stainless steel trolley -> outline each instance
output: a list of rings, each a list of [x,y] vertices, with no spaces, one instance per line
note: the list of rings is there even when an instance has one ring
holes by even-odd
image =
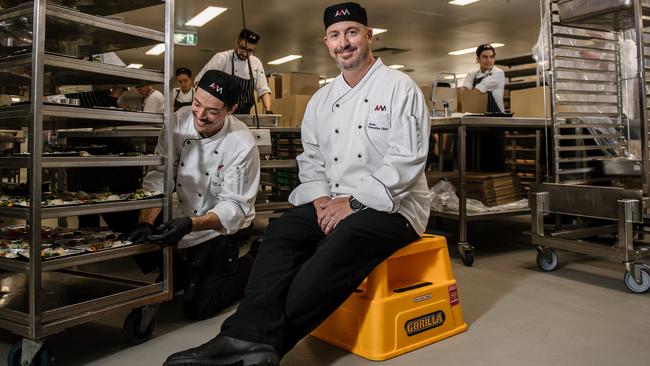
[[[553,248],[622,260],[625,267],[624,282],[631,291],[641,293],[650,289],[650,276],[647,265],[637,261],[650,255],[650,243],[645,239],[649,168],[648,161],[648,102],[650,79],[650,54],[647,49],[650,30],[645,16],[650,13],[650,3],[645,0],[618,0],[614,1],[582,0],[546,0],[547,71],[550,81],[552,124],[552,181],[534,186],[530,198],[532,214],[532,243],[538,247],[537,264],[542,271],[552,271],[558,268],[558,256]],[[557,213],[554,229],[547,229],[544,224],[545,213]],[[571,217],[572,225],[562,226],[562,215]]]
[[[9,85],[29,96],[29,104],[0,107],[0,127],[4,129],[28,129],[29,156],[0,157],[0,167],[22,169],[28,172],[31,203],[29,208],[0,207],[0,217],[26,223],[29,230],[29,261],[0,258],[2,297],[0,301],[0,327],[24,337],[9,353],[8,365],[44,365],[48,363],[47,349],[43,346],[47,337],[70,327],[119,311],[135,309],[125,320],[124,331],[131,342],[137,343],[148,340],[153,330],[151,307],[171,298],[171,249],[164,250],[164,279],[152,282],[142,281],[82,271],[78,266],[160,250],[156,245],[133,245],[59,258],[41,259],[41,227],[43,219],[58,218],[95,213],[116,212],[154,207],[164,207],[165,219],[171,216],[171,163],[165,159],[150,157],[43,157],[43,132],[62,128],[131,125],[161,126],[171,117],[170,100],[173,72],[173,50],[174,0],[85,1],[37,0],[30,1],[0,0],[0,31],[3,35],[0,59],[0,84]],[[165,197],[138,201],[109,202],[75,206],[41,207],[43,170],[99,166],[147,166],[166,165]],[[44,97],[61,85],[73,90],[77,85],[137,85],[144,82],[164,83],[166,99],[164,115],[63,105],[51,105],[43,102]],[[141,70],[83,60],[79,57],[138,47],[151,46],[162,42],[166,46],[164,72]],[[103,16],[155,5],[165,6],[165,31],[161,32],[127,24],[122,21]]]

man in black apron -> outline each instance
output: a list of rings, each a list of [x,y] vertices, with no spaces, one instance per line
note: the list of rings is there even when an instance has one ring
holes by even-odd
[[[486,110],[488,114],[505,113],[503,98],[505,83],[505,74],[501,69],[495,66],[496,54],[494,47],[489,44],[484,44],[477,47],[476,52],[476,61],[480,66],[466,75],[463,87],[467,89],[475,89],[487,94],[487,103]],[[491,131],[487,133],[479,132],[468,135],[468,150],[468,167],[473,170],[490,171],[501,171],[505,169],[505,140],[502,131]]]
[[[208,70],[221,70],[231,75],[235,80],[241,89],[241,94],[238,100],[238,107],[234,114],[248,114],[255,103],[254,91],[255,91],[261,100],[265,110],[257,112],[271,114],[271,93],[261,61],[253,55],[261,36],[247,29],[243,29],[240,33],[235,48],[232,50],[221,52],[214,55],[197,75],[196,80],[200,80],[201,76]]]
[[[183,67],[176,69],[176,80],[180,88],[174,88],[174,112],[183,107],[191,105],[194,97],[194,89],[192,83],[192,73],[190,69]]]

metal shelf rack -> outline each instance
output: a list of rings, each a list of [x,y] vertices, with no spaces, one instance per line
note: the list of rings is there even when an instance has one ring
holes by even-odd
[[[0,60],[0,85],[11,85],[29,92],[30,104],[0,107],[0,127],[10,129],[28,128],[28,156],[0,157],[0,166],[27,168],[31,207],[0,208],[0,217],[19,219],[28,225],[29,260],[0,258],[0,281],[10,289],[0,307],[0,326],[24,337],[9,353],[8,364],[48,364],[47,350],[44,346],[47,337],[70,327],[119,311],[134,309],[125,322],[125,331],[132,342],[145,341],[153,332],[152,311],[158,303],[171,298],[171,248],[163,249],[163,279],[150,282],[111,276],[106,274],[82,272],[77,266],[160,250],[156,245],[131,245],[71,256],[42,259],[41,219],[120,211],[162,206],[165,220],[171,217],[172,166],[167,159],[148,156],[113,156],[69,157],[43,156],[43,131],[63,128],[144,125],[159,127],[168,120],[172,113],[170,98],[173,79],[173,52],[174,0],[87,1],[83,0],[36,0],[29,2],[14,0],[0,0],[0,20],[5,29],[28,32],[30,41],[21,40],[12,47],[4,47]],[[43,170],[105,166],[142,166],[165,165],[165,197],[159,198],[69,206],[41,207]],[[43,96],[54,93],[54,87],[74,88],[79,85],[138,85],[144,81],[164,84],[166,100],[163,114],[138,113],[115,109],[91,108],[44,104]],[[77,59],[99,53],[145,46],[165,42],[166,50],[163,72],[133,69]],[[123,23],[103,16],[160,4],[165,7],[164,33]],[[63,35],[77,35],[76,42],[63,39]],[[133,131],[118,131],[127,137]]]
[[[548,19],[547,30],[548,73],[550,80],[552,127],[552,175],[550,182],[533,186],[530,198],[532,217],[532,244],[538,247],[537,265],[543,272],[558,269],[559,261],[554,248],[619,260],[625,267],[624,281],[629,290],[639,293],[650,290],[649,266],[638,261],[650,255],[650,242],[646,239],[649,163],[648,147],[649,115],[647,111],[650,81],[648,49],[650,2],[643,0],[624,1],[568,0],[546,0],[545,5]],[[544,226],[544,215],[548,213],[557,214],[553,230]],[[573,224],[564,227],[560,215],[571,217]],[[635,57],[623,57],[631,52]],[[639,148],[633,156],[636,143]]]

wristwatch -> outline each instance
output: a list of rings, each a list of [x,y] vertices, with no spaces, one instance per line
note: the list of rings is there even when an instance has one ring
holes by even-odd
[[[350,196],[349,201],[349,205],[354,214],[355,213],[365,208],[366,206],[364,205],[355,198],[352,196]]]

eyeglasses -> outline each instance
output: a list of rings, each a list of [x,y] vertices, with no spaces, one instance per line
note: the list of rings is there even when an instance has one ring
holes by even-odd
[[[255,48],[248,48],[243,44],[239,43],[241,44],[238,44],[238,49],[243,52],[247,52],[252,54],[255,50]]]

